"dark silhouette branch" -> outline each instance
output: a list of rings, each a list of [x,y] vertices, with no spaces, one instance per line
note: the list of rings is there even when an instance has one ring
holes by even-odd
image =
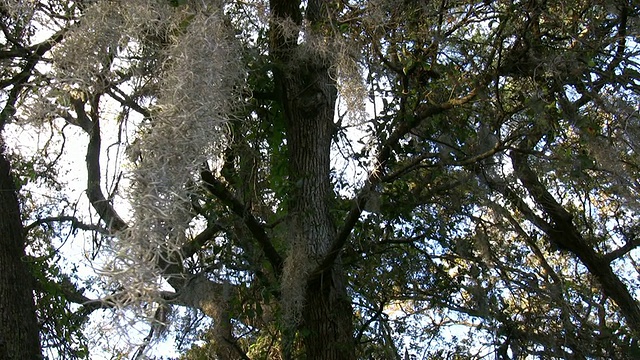
[[[332,242],[327,254],[320,264],[313,273],[318,275],[330,268],[339,255],[342,249],[346,243],[353,229],[358,222],[366,203],[378,184],[385,180],[385,176],[386,164],[390,157],[393,149],[398,143],[402,139],[413,129],[425,120],[429,118],[442,113],[455,107],[463,105],[473,100],[477,95],[480,87],[476,87],[466,95],[462,97],[452,99],[440,104],[425,104],[420,106],[416,112],[415,116],[412,120],[403,122],[395,129],[381,148],[376,159],[376,167],[369,174],[367,180],[354,199],[352,199],[352,205],[346,217],[343,225]]]
[[[277,275],[281,273],[283,265],[283,261],[280,255],[273,246],[270,239],[266,233],[264,227],[251,213],[249,209],[228,190],[224,184],[220,181],[208,170],[202,170],[201,175],[202,179],[207,190],[217,198],[237,216],[242,219],[254,238],[258,243]]]
[[[604,255],[604,259],[609,263],[624,256],[634,249],[640,246],[640,238],[634,238],[634,239],[627,241],[623,246]]]
[[[67,29],[63,29],[54,34],[51,38],[26,49],[27,57],[27,61],[20,72],[7,81],[1,83],[0,89],[11,85],[12,87],[5,101],[5,105],[0,114],[0,129],[2,129],[10,117],[14,115],[16,110],[15,105],[23,89],[31,77],[37,64],[42,58],[53,46],[61,41]]]
[[[181,255],[184,259],[192,256],[209,241],[215,237],[219,232],[223,230],[223,228],[219,223],[214,223],[208,225],[206,229],[205,229],[190,241],[181,248]]]
[[[73,229],[77,229],[89,231],[94,231],[104,235],[108,235],[110,234],[109,230],[105,228],[98,225],[84,223],[77,218],[73,216],[56,216],[43,218],[38,219],[24,227],[25,232],[28,232],[33,229],[39,226],[46,224],[66,222],[70,222]]]
[[[614,272],[606,258],[596,252],[583,237],[572,221],[573,216],[562,207],[548,191],[528,164],[526,155],[541,138],[541,136],[532,136],[522,142],[520,147],[523,151],[513,150],[511,156],[515,174],[536,203],[553,222],[550,229],[544,230],[552,244],[556,245],[559,249],[568,251],[575,255],[587,268],[592,275],[598,280],[604,293],[608,296],[619,306],[622,313],[626,319],[629,327],[636,335],[640,335],[640,307],[636,299],[632,296],[627,287]]]
[[[115,86],[107,89],[107,94],[117,101],[123,106],[132,109],[147,118],[151,117],[149,110],[141,106],[132,98],[121,90]]]
[[[356,336],[355,335],[354,343],[359,344],[365,332],[373,322],[377,320],[381,317],[384,312],[384,309],[386,305],[386,301],[381,301],[380,305],[374,314],[361,325]]]
[[[87,172],[87,187],[86,192],[90,202],[100,217],[105,223],[107,227],[112,233],[125,230],[128,226],[122,219],[113,207],[110,201],[106,199],[100,185],[101,177],[100,161],[101,141],[99,118],[96,116],[89,116],[85,110],[85,102],[80,99],[73,99],[72,103],[77,114],[77,125],[84,129],[89,135],[90,139],[85,157]],[[91,100],[91,107],[93,112],[97,113],[97,109],[100,95],[94,95]]]

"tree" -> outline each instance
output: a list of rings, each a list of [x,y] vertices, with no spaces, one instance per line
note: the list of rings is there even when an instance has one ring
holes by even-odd
[[[2,273],[0,280],[0,286],[2,298],[0,318],[2,322],[0,345],[0,354],[6,359],[16,359],[20,358],[35,359],[39,358],[40,352],[40,346],[32,292],[28,280],[25,285],[24,279],[29,279],[29,271],[24,261],[24,242],[23,231],[18,202],[9,163],[3,152],[0,161],[0,202],[2,210],[0,217],[0,229],[3,235],[0,269]]]
[[[36,66],[53,45],[61,40],[63,34],[57,33],[45,41],[33,43],[34,31],[33,24],[19,17],[20,9],[15,9],[13,14],[4,5],[0,3],[0,21],[2,28],[2,52],[0,56],[3,66],[0,78],[2,97],[2,109],[0,113],[0,234],[0,245],[2,249],[0,253],[0,357],[7,359],[40,359],[42,355],[34,296],[35,280],[31,273],[30,265],[26,259],[25,247],[27,243],[18,193],[19,188],[12,169],[12,157],[5,150],[5,140],[2,133],[16,112],[16,108],[26,88],[36,85],[35,76],[37,72]]]
[[[100,222],[90,224],[66,213],[26,215],[28,231],[59,222],[99,235],[93,246],[101,277],[88,284],[102,297],[90,301],[72,280],[58,277],[56,287],[65,301],[82,303],[80,317],[99,308],[125,309],[150,321],[149,335],[137,350],[139,356],[179,318],[201,313],[209,318],[204,330],[205,345],[185,352],[184,358],[244,359],[248,358],[319,359],[398,358],[409,348],[431,358],[521,358],[530,355],[552,358],[636,358],[640,323],[636,259],[638,142],[638,5],[621,0],[615,3],[573,0],[394,2],[382,0],[358,1],[133,1],[115,5],[106,1],[67,3],[46,13],[44,24],[65,34],[59,45],[38,55],[49,63],[44,80],[20,99],[7,101],[17,124],[51,124],[63,136],[73,128],[86,138],[86,199]],[[188,332],[188,326],[174,325],[177,332]]]

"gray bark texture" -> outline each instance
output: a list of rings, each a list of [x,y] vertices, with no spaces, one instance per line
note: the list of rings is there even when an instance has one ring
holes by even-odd
[[[333,121],[337,90],[326,60],[313,55],[313,49],[306,49],[296,44],[296,40],[279,31],[278,25],[274,23],[271,36],[271,49],[276,63],[282,65],[276,77],[276,86],[284,108],[289,159],[289,178],[291,190],[288,206],[290,220],[289,236],[292,246],[304,244],[310,268],[319,268],[328,254],[337,233],[329,212],[329,202],[331,198],[330,167],[330,149],[334,126]],[[351,304],[347,294],[339,259],[335,259],[319,272],[312,272],[306,280],[305,302],[302,311],[302,321],[298,328],[301,332],[305,358],[321,360],[355,359]],[[289,19],[300,25],[302,18],[299,1],[270,1],[271,9],[276,19]],[[329,15],[325,12],[327,5],[323,0],[308,1],[306,17],[316,27]]]
[[[9,161],[5,156],[4,151],[0,143],[0,358],[11,360],[26,360],[42,358],[37,321],[33,296],[33,280],[27,265],[24,261],[25,255],[24,247],[25,242],[16,187],[11,174]]]

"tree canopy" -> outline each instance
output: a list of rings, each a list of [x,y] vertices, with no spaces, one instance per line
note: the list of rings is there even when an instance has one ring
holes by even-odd
[[[640,6],[632,1],[559,0],[435,1],[345,0],[225,0],[37,1],[0,0],[0,245],[0,357],[11,359],[160,358],[170,345],[185,359],[634,359],[640,357],[640,264],[640,182]]]

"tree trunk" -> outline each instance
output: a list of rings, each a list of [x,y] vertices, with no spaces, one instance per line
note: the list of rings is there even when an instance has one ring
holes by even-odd
[[[292,76],[286,76],[286,93],[290,96],[286,100],[287,137],[289,150],[289,174],[292,187],[289,206],[291,243],[293,247],[302,245],[307,256],[305,270],[311,270],[319,265],[326,255],[335,236],[335,229],[330,216],[328,203],[331,198],[330,167],[330,149],[332,134],[336,90],[327,68],[322,66],[308,66],[306,71],[288,73]],[[329,270],[319,274],[308,274],[312,277],[307,279],[301,325],[306,359],[355,359],[353,341],[351,304],[348,298],[340,266],[337,262]],[[303,271],[297,268],[289,269],[285,267],[285,271]],[[288,256],[298,256],[295,251]]]
[[[10,170],[10,164],[4,154],[4,150],[0,138],[0,358],[12,360],[35,359],[41,359],[42,355],[32,287],[33,282],[27,265],[23,260],[25,256],[24,248],[25,242],[19,204],[16,192],[17,192]]]
[[[283,28],[292,22],[301,27],[302,21],[300,1],[272,0],[270,6],[274,19],[271,25],[271,38],[270,51],[277,66],[275,80],[278,93],[283,107],[289,160],[288,164],[290,191],[287,201],[290,251],[287,255],[290,266],[284,265],[283,284],[287,281],[297,282],[304,299],[301,305],[301,321],[297,326],[304,349],[304,358],[316,360],[333,359],[355,360],[351,304],[347,295],[343,272],[337,261],[321,274],[308,274],[325,258],[336,233],[329,211],[329,202],[332,196],[330,177],[330,152],[334,123],[334,111],[337,93],[335,82],[330,75],[330,59],[325,59],[315,51],[313,43],[298,44],[298,35]],[[322,26],[328,21],[327,4],[322,0],[309,0],[306,7],[306,17],[311,25],[308,31],[319,31],[317,35],[321,37]],[[285,348],[285,357],[291,356]]]
[[[303,314],[305,336],[304,341],[306,359],[355,359],[355,346],[353,336],[352,313],[351,303],[346,291],[342,272],[338,265],[334,265],[333,270],[311,280],[308,286],[306,305]]]

